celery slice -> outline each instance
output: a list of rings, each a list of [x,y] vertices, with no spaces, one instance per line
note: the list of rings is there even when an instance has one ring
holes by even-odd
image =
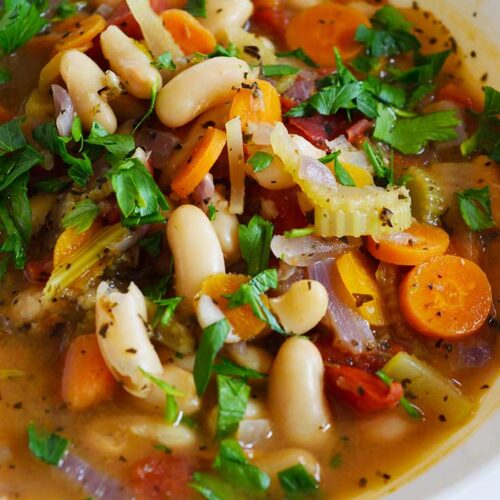
[[[426,363],[404,352],[400,352],[395,356],[384,366],[383,371],[391,378],[402,383],[407,391],[416,397],[415,403],[420,406],[427,407],[435,412],[441,421],[456,424],[461,422],[471,414],[472,406],[471,400],[461,392],[459,388],[450,380]]]
[[[83,275],[97,263],[108,259],[114,255],[113,246],[122,241],[129,233],[128,229],[124,228],[120,223],[115,225],[106,227],[98,232],[87,242],[75,252],[70,262],[66,262],[54,269],[43,291],[43,298],[49,300],[60,295],[62,291]]]

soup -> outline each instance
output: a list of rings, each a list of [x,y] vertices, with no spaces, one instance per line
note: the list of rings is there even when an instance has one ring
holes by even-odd
[[[497,376],[500,236],[499,95],[483,77],[465,74],[461,51],[444,25],[417,5],[402,11],[385,2],[251,0],[102,0],[45,4],[21,0],[5,3],[0,24],[0,166],[1,297],[0,302],[0,495],[9,499],[351,498],[388,487],[471,419]]]

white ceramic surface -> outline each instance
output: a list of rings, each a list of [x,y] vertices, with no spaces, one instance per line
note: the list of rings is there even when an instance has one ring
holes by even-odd
[[[426,470],[412,481],[405,484],[385,497],[391,500],[465,500],[476,498],[482,500],[500,499],[500,490],[498,483],[500,476],[500,380],[493,386],[483,398],[481,407],[474,419],[458,434],[434,451],[427,461],[408,473],[408,479],[418,473],[418,468]],[[500,0],[417,0],[420,7],[430,10],[441,19],[453,34],[466,56],[466,63],[471,76],[478,79],[485,73],[489,74],[487,84],[500,90]],[[404,7],[410,7],[414,0],[393,0],[394,4]],[[469,55],[473,49],[478,56],[473,58]]]

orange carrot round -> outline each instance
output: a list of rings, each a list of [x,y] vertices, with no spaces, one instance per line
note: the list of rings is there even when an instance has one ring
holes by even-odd
[[[400,287],[400,308],[404,318],[415,330],[423,335],[435,338],[457,339],[475,332],[481,327],[488,317],[492,304],[492,292],[490,284],[484,272],[474,263],[466,259],[450,255],[444,255],[433,259],[416,267],[405,276]]]
[[[80,411],[87,409],[104,401],[111,399],[117,384],[105,362],[99,349],[97,339],[95,334],[77,336],[72,342],[66,355],[62,380],[62,395],[63,399],[71,410]]]
[[[55,49],[57,52],[81,47],[86,45],[101,33],[107,26],[106,20],[101,16],[97,14],[94,14],[83,19],[76,24],[74,30],[68,33],[68,36],[63,36],[61,40],[55,45]]]
[[[233,100],[230,111],[230,119],[240,116],[243,131],[247,129],[248,123],[265,123],[274,124],[282,119],[281,108],[281,103],[279,94],[272,84],[263,80],[258,80],[249,87],[240,89]]]
[[[241,285],[249,281],[250,277],[238,274],[216,274],[206,279],[203,283],[201,289],[201,293],[210,296],[228,319],[237,335],[243,340],[251,339],[261,333],[265,329],[266,324],[254,315],[249,305],[242,306],[232,309],[228,307],[229,300],[223,296],[237,292]],[[267,306],[267,299],[263,294],[262,299]]]
[[[178,9],[170,9],[165,11],[161,15],[164,26],[170,33],[183,52],[187,55],[197,52],[208,54],[214,51],[217,42],[213,34],[208,30],[194,17],[186,11]]]
[[[402,234],[391,235],[378,241],[370,237],[367,239],[367,247],[369,252],[376,258],[384,262],[399,265],[404,265],[411,266],[420,264],[434,257],[442,255],[446,252],[449,244],[449,236],[445,231],[437,227],[427,224],[414,222],[411,227],[405,230]]]
[[[321,3],[304,10],[295,15],[291,20],[286,31],[286,40],[290,49],[302,48],[318,65],[329,67],[335,67],[334,50],[336,46],[344,60],[350,60],[362,51],[362,45],[354,40],[356,30],[362,24],[369,26],[369,21],[365,14],[356,8],[346,5],[341,5],[334,3]]]
[[[53,262],[54,268],[56,268],[71,260],[75,252],[99,232],[103,228],[100,224],[96,222],[87,230],[81,233],[77,233],[74,228],[71,227],[64,230],[56,241],[53,254]]]
[[[210,127],[205,134],[199,141],[191,155],[177,173],[174,178],[171,186],[174,193],[181,197],[185,197],[192,193],[196,187],[210,170],[220,155],[226,143],[226,134],[220,130]]]

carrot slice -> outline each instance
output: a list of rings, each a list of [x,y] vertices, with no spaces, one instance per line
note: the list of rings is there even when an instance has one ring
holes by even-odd
[[[73,340],[66,355],[62,380],[62,397],[71,410],[82,411],[112,398],[115,389],[118,385],[106,364],[99,349],[95,333],[77,337]]]
[[[53,262],[54,268],[57,268],[65,263],[70,261],[75,252],[87,242],[102,229],[101,225],[95,222],[89,229],[81,233],[77,233],[73,228],[66,229],[59,237],[56,242],[53,255]]]
[[[83,19],[75,25],[75,31],[69,32],[68,36],[63,37],[60,42],[56,43],[55,48],[56,52],[85,46],[101,33],[107,26],[106,20],[101,16],[97,14],[92,15]]]
[[[337,47],[344,60],[350,60],[362,51],[362,45],[354,40],[356,30],[362,24],[369,26],[369,20],[363,12],[351,6],[332,3],[321,3],[300,12],[291,19],[286,31],[286,40],[290,49],[302,48],[318,65],[329,67],[334,67],[335,63],[333,47]]]
[[[210,170],[220,155],[226,143],[226,134],[215,128],[209,126],[205,135],[201,138],[190,156],[175,176],[172,182],[172,189],[179,197],[185,197],[192,193],[196,187]]]
[[[370,237],[367,239],[367,247],[369,252],[376,258],[384,262],[399,265],[418,265],[436,256],[443,255],[447,250],[449,243],[449,236],[445,231],[437,227],[427,224],[414,222],[404,233],[392,235],[378,241]]]
[[[457,339],[475,332],[484,324],[492,307],[492,293],[490,284],[484,272],[472,261],[452,255],[443,255],[435,258],[416,267],[405,276],[400,287],[400,307],[405,320],[418,332],[426,336],[437,338]]]
[[[249,281],[250,277],[244,275],[234,274],[216,274],[206,279],[203,283],[201,289],[201,293],[210,296],[222,311],[232,326],[234,330],[242,340],[250,339],[261,333],[265,329],[266,324],[256,317],[253,313],[249,305],[246,305],[232,309],[228,307],[229,300],[223,296],[234,293],[239,289],[241,285]],[[267,299],[263,294],[262,299],[267,306]]]
[[[248,123],[265,123],[274,124],[282,119],[280,95],[272,84],[263,80],[258,80],[249,87],[240,89],[233,100],[230,111],[230,119],[240,116],[243,131],[247,130]]]
[[[178,9],[170,9],[163,12],[161,15],[165,28],[170,32],[175,41],[186,55],[198,52],[208,54],[214,51],[217,42],[213,34],[208,30],[194,17],[186,11]]]

